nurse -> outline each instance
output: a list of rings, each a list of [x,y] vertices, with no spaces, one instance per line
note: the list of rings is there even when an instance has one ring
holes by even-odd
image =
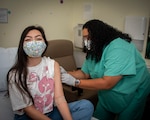
[[[116,119],[117,114],[117,120],[141,120],[143,114],[145,103],[147,97],[150,92],[150,75],[147,68],[144,60],[139,52],[131,41],[132,41],[131,37],[127,34],[123,33],[122,32],[107,24],[99,20],[95,19],[87,22],[83,25],[83,38],[86,48],[86,54],[87,52],[86,58],[82,66],[81,70],[71,72],[67,72],[61,67],[62,78],[62,82],[67,84],[86,89],[99,90],[98,96],[99,100],[97,104],[96,109],[93,116],[101,120],[112,120]]]

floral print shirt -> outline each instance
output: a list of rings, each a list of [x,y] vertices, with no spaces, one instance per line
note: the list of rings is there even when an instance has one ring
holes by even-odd
[[[53,110],[54,102],[54,60],[53,60],[48,57],[43,57],[41,63],[37,65],[32,67],[28,67],[28,71],[29,71],[27,78],[27,84],[29,91],[30,92],[32,96],[34,101],[34,105],[36,109],[43,113],[47,113]],[[21,94],[17,89],[17,88],[13,82],[12,83],[12,87],[9,87],[10,94],[13,110],[16,111],[17,114],[22,114],[25,112],[21,111],[17,111],[23,108],[33,104],[33,103],[30,102],[30,104],[27,103],[29,98],[26,95],[26,98],[27,102],[24,101]]]

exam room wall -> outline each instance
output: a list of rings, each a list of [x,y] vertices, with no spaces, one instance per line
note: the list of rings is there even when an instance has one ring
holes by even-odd
[[[8,23],[0,23],[0,47],[16,47],[18,44],[20,37],[21,33],[26,26],[31,25],[38,25],[42,26],[45,30],[46,35],[48,40],[57,39],[61,38],[62,39],[68,39],[73,41],[74,43],[73,36],[73,28],[78,24],[82,24],[86,22],[87,20],[95,18],[100,19],[116,27],[117,29],[122,30],[124,29],[124,24],[125,16],[131,15],[140,16],[144,16],[149,17],[150,15],[150,1],[148,0],[63,0],[63,4],[60,3],[60,0],[0,0],[0,8],[7,8],[8,10]],[[92,16],[88,18],[85,18],[85,12],[87,12],[85,9],[85,4],[87,4],[88,2],[91,6],[92,14]]]

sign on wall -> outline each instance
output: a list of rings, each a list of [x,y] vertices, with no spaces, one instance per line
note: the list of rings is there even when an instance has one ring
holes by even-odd
[[[5,8],[0,8],[0,23],[8,23],[8,10]]]

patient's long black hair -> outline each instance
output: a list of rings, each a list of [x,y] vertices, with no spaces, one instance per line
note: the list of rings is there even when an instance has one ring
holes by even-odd
[[[24,40],[27,34],[32,30],[37,30],[41,33],[44,40],[46,44],[47,47],[48,44],[48,42],[47,42],[45,34],[43,28],[39,26],[27,26],[29,27],[25,28],[21,35],[21,36],[18,48],[17,55],[16,63],[14,65],[9,71],[7,75],[7,81],[9,86],[9,82],[13,82],[9,80],[14,79],[15,84],[18,89],[22,94],[22,95],[25,99],[24,95],[25,95],[29,96],[33,103],[33,100],[29,91],[28,92],[27,84],[27,80],[26,82],[28,72],[27,67],[28,60],[28,56],[26,54],[23,49],[23,46]],[[15,74],[15,76],[11,76],[10,73],[10,72],[14,72]],[[42,55],[43,57],[44,52],[45,52],[47,48],[46,46],[46,48]],[[9,92],[8,90],[8,94],[9,96]],[[11,78],[12,77],[14,78]]]
[[[93,20],[91,20],[87,22],[83,25],[83,29],[86,28],[88,30],[89,34],[89,38],[91,41],[91,48],[90,50],[86,50],[87,54],[86,58],[89,59],[87,58],[95,59],[96,62],[100,61],[104,49],[110,42],[119,37],[128,42],[131,42],[132,39],[131,38],[128,34],[124,33],[122,33],[122,32],[107,24],[102,21],[95,19]]]

